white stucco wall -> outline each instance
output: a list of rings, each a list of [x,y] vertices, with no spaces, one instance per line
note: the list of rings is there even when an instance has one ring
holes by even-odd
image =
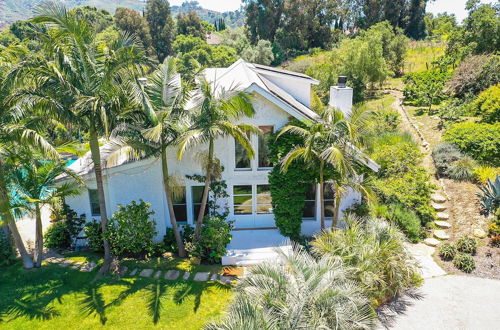
[[[277,75],[260,73],[266,76],[271,82],[278,86],[285,91],[294,96],[294,98],[307,107],[310,107],[311,95],[311,82],[307,80],[300,78],[292,78],[282,75]]]

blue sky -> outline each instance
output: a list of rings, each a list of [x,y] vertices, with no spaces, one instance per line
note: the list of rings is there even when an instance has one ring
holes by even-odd
[[[427,5],[428,11],[436,14],[443,12],[454,13],[459,21],[463,20],[467,16],[467,12],[465,10],[465,4],[467,0],[436,0]],[[226,11],[230,11],[234,10],[239,9],[242,3],[241,0],[197,0],[201,5],[201,6],[205,8],[222,12]],[[186,0],[170,0],[171,5],[178,5],[184,2]],[[487,3],[492,3],[496,0],[482,0],[482,2]]]

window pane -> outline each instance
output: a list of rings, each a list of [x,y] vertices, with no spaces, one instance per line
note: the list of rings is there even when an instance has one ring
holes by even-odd
[[[171,196],[173,204],[186,204],[186,188],[184,187],[175,187],[172,192]]]
[[[251,195],[249,196],[235,196],[233,197],[233,201],[235,205],[244,204],[252,205],[252,197]]]
[[[235,205],[234,208],[234,214],[252,214],[252,206],[247,206]]]
[[[258,194],[265,193],[270,194],[270,185],[257,185],[257,192]]]
[[[259,204],[261,205],[257,205],[257,213],[260,214],[268,214],[272,213],[272,205],[270,204]]]
[[[173,206],[176,219],[179,222],[186,222],[187,220],[187,212],[186,205],[184,204],[178,204]]]
[[[272,200],[270,192],[270,186],[268,185],[258,185],[257,188],[257,204],[271,204]]]
[[[233,194],[236,195],[251,195],[252,193],[252,186],[250,185],[237,185],[233,186]]]
[[[259,161],[258,166],[262,168],[271,167],[273,166],[269,159],[270,154],[268,146],[268,141],[270,136],[273,132],[273,126],[259,126],[261,133],[258,138],[258,159]]]
[[[100,207],[98,195],[98,191],[95,189],[88,189],[90,203],[91,211],[92,216],[99,216],[100,214]]]
[[[238,141],[235,140],[235,167],[238,168],[244,168],[246,169],[251,168],[250,164],[250,160],[248,156],[247,152]]]
[[[201,207],[201,204],[198,203],[193,205],[193,213],[194,219],[196,222],[196,220],[199,215]],[[207,215],[208,213],[208,204],[207,207],[205,209],[204,215]]]
[[[334,196],[334,194],[331,188],[329,187],[325,187],[324,190],[324,200],[333,200]]]
[[[328,217],[332,217],[334,212],[334,206],[332,201],[331,200],[329,201],[324,201],[325,216]]]
[[[192,197],[193,203],[201,203],[203,195],[204,186],[193,186],[192,189]]]
[[[307,192],[306,193],[306,200],[315,200],[316,198],[316,185],[311,185]]]
[[[303,215],[304,218],[314,218],[315,216],[315,201],[306,201],[305,203]]]

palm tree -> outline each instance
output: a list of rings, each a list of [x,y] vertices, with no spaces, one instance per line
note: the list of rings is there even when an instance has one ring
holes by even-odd
[[[69,126],[75,127],[87,133],[97,186],[102,230],[106,232],[107,217],[105,196],[103,186],[102,167],[99,143],[100,136],[108,136],[111,129],[120,120],[120,115],[134,103],[132,88],[136,82],[136,77],[147,61],[144,51],[137,46],[132,38],[122,34],[113,44],[104,47],[96,42],[96,33],[90,24],[83,19],[67,11],[64,5],[53,2],[43,4],[38,10],[38,16],[33,19],[36,23],[45,23],[51,27],[47,33],[41,33],[40,38],[44,43],[44,49],[47,49],[47,56],[35,58],[24,66],[24,71],[28,71],[36,81],[36,87],[32,90],[23,90],[24,103],[49,113],[54,117]],[[100,272],[107,272],[111,263],[111,253],[108,241],[103,238],[104,252],[104,262]]]
[[[232,137],[246,150],[249,158],[254,158],[254,150],[247,135],[248,132],[258,133],[258,129],[255,126],[246,124],[233,124],[231,121],[237,120],[244,116],[250,117],[254,115],[254,110],[250,99],[250,95],[241,91],[235,86],[227,89],[217,85],[216,80],[212,83],[201,77],[200,77],[193,95],[193,113],[192,122],[188,130],[181,135],[178,140],[179,147],[178,152],[178,159],[181,160],[188,149],[198,146],[208,144],[208,154],[206,158],[205,177],[205,181],[200,210],[196,222],[195,237],[199,237],[208,199],[209,188],[214,176],[215,167],[214,158],[214,143],[217,138]]]
[[[17,196],[22,201],[20,206],[35,214],[36,226],[35,248],[33,260],[36,268],[41,267],[43,248],[43,232],[41,214],[41,208],[45,205],[52,204],[58,200],[65,197],[78,194],[79,190],[76,182],[81,183],[81,178],[75,173],[67,168],[65,162],[39,161],[41,160],[27,158],[34,155],[30,153],[24,155],[21,161],[23,165],[14,172],[12,183]],[[61,175],[67,175],[77,181],[63,183],[56,187],[56,179]]]
[[[167,149],[174,145],[182,130],[182,122],[188,114],[183,109],[188,94],[180,85],[180,78],[175,69],[175,59],[169,56],[150,77],[145,88],[146,92],[143,96],[144,111],[146,115],[145,121],[141,116],[139,120],[145,122],[147,126],[122,125],[117,128],[114,133],[119,136],[124,134],[125,138],[117,139],[113,141],[115,151],[113,151],[108,159],[108,164],[113,165],[119,158],[123,161],[124,157],[129,159],[147,156],[159,157],[161,161],[163,185],[169,211],[170,222],[178,248],[179,257],[185,257],[186,253],[184,245],[178,226],[174,210],[172,198],[172,184],[169,172],[167,153]]]
[[[19,145],[29,146],[37,150],[47,157],[58,158],[58,154],[47,140],[37,132],[37,125],[41,122],[32,120],[31,113],[26,112],[24,108],[19,106],[11,96],[15,93],[16,87],[18,80],[13,78],[11,74],[17,67],[16,61],[20,61],[13,54],[18,54],[23,52],[18,47],[12,46],[16,49],[5,49],[0,54],[0,58],[6,55],[10,56],[4,61],[0,61],[0,164],[0,217],[7,226],[9,234],[12,235],[14,244],[22,259],[24,268],[33,268],[33,262],[27,251],[17,228],[12,210],[11,192],[9,188],[10,173],[16,169],[18,165],[15,161],[11,161],[16,154]]]
[[[262,263],[251,268],[248,275],[241,280],[237,288],[237,295],[227,314],[222,321],[209,324],[205,329],[340,329],[370,329],[374,327],[376,318],[367,298],[357,283],[349,280],[350,271],[338,261],[327,257],[316,259],[303,250],[298,248],[288,253],[284,252],[280,249],[275,249],[279,256],[278,260]]]

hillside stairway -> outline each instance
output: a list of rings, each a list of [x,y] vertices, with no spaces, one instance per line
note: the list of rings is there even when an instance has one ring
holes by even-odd
[[[430,246],[438,246],[441,242],[450,238],[446,230],[452,227],[451,223],[448,222],[450,216],[445,212],[447,208],[445,204],[447,199],[441,195],[437,193],[431,196],[432,200],[431,206],[437,211],[437,219],[434,223],[438,229],[433,230],[433,237],[430,237],[424,240],[424,243]]]

